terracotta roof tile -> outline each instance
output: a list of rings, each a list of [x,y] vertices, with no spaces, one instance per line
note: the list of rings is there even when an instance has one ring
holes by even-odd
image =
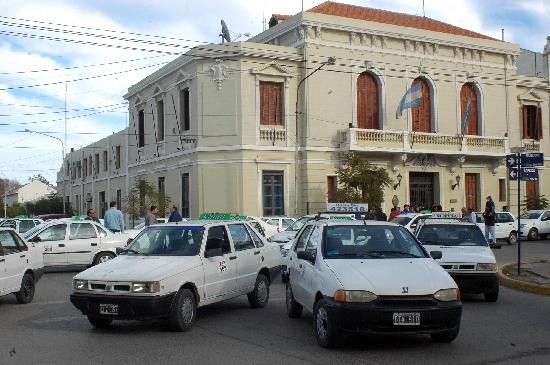
[[[475,38],[496,40],[496,39],[471,31],[461,28],[439,21],[430,18],[388,11],[333,2],[327,1],[307,11],[310,12],[375,22],[395,25],[438,32]]]

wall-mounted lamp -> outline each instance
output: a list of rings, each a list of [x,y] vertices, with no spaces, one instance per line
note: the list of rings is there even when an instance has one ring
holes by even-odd
[[[459,175],[458,174],[455,178],[456,182],[454,185],[451,181],[451,189],[454,190],[455,190],[456,187],[458,187],[461,179],[461,176]]]
[[[400,186],[402,178],[402,175],[400,174],[398,174],[396,178],[397,178],[397,182],[393,187],[395,191],[399,186]]]

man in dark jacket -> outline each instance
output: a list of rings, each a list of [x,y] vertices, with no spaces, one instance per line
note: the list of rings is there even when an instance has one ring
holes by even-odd
[[[171,213],[169,217],[168,222],[178,222],[182,221],[182,217],[180,213],[178,211],[176,206],[173,206],[171,209]]]
[[[94,221],[98,223],[100,223],[99,219],[97,217],[96,212],[92,209],[88,209],[87,212],[87,218],[86,216],[85,220],[90,220]]]
[[[485,209],[483,215],[485,222],[485,236],[486,240],[490,243],[496,243],[495,230],[496,217],[495,206],[491,196],[487,196],[486,200],[487,198]]]

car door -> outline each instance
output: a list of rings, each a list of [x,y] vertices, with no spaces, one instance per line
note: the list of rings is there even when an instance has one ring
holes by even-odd
[[[497,239],[507,239],[512,231],[518,227],[514,227],[514,221],[510,214],[505,212],[500,212],[502,213],[497,213],[497,217],[495,225],[495,233]]]
[[[27,258],[27,247],[20,244],[11,231],[5,230],[7,231],[0,231],[0,240],[2,252],[1,260],[3,259],[4,272],[3,279],[3,288],[6,293],[17,291],[21,284],[21,281],[26,268]]]
[[[244,224],[229,224],[228,227],[233,246],[235,250],[237,271],[237,289],[240,291],[245,291],[251,288],[253,288],[259,268],[259,259],[260,249],[256,249],[255,245]]]
[[[298,301],[304,303],[305,303],[310,309],[314,301],[317,290],[321,287],[318,281],[322,278],[317,272],[317,268],[316,264],[305,260],[300,260],[303,272],[303,289],[302,294],[305,296]],[[322,226],[315,226],[310,235],[304,251],[312,253],[316,257],[318,247],[320,246],[322,237]]]
[[[67,223],[62,223],[58,224],[52,225],[39,232],[34,238],[30,239],[38,247],[43,247],[43,256],[44,266],[50,266],[65,265],[67,262],[67,254],[65,245],[66,239],[67,227]]]
[[[236,291],[237,287],[236,281],[237,271],[237,267],[236,256],[233,252],[227,231],[224,225],[210,227],[207,233],[207,237],[203,254],[204,276],[205,284],[204,288],[205,292],[205,299],[211,300],[225,296]],[[211,248],[216,248],[219,243],[222,249],[222,255],[213,257],[204,258],[204,252]]]
[[[72,265],[90,264],[94,255],[97,251],[99,242],[99,237],[92,223],[86,222],[74,222],[70,224],[69,239],[67,242],[67,264]]]
[[[299,298],[305,298],[305,286],[304,279],[303,262],[297,258],[297,253],[305,250],[306,244],[313,229],[313,225],[306,225],[302,230],[297,237],[296,242],[293,248],[293,252],[289,258],[289,275],[292,291],[295,298],[300,302]]]

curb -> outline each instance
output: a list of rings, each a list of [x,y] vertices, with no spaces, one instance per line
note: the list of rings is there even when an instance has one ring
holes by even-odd
[[[516,263],[509,263],[501,266],[498,272],[500,283],[508,287],[528,292],[545,295],[550,295],[550,286],[531,283],[514,279],[506,275],[509,271],[510,267],[516,265]],[[522,264],[535,263],[550,263],[548,260],[536,260],[532,261],[522,262]]]

